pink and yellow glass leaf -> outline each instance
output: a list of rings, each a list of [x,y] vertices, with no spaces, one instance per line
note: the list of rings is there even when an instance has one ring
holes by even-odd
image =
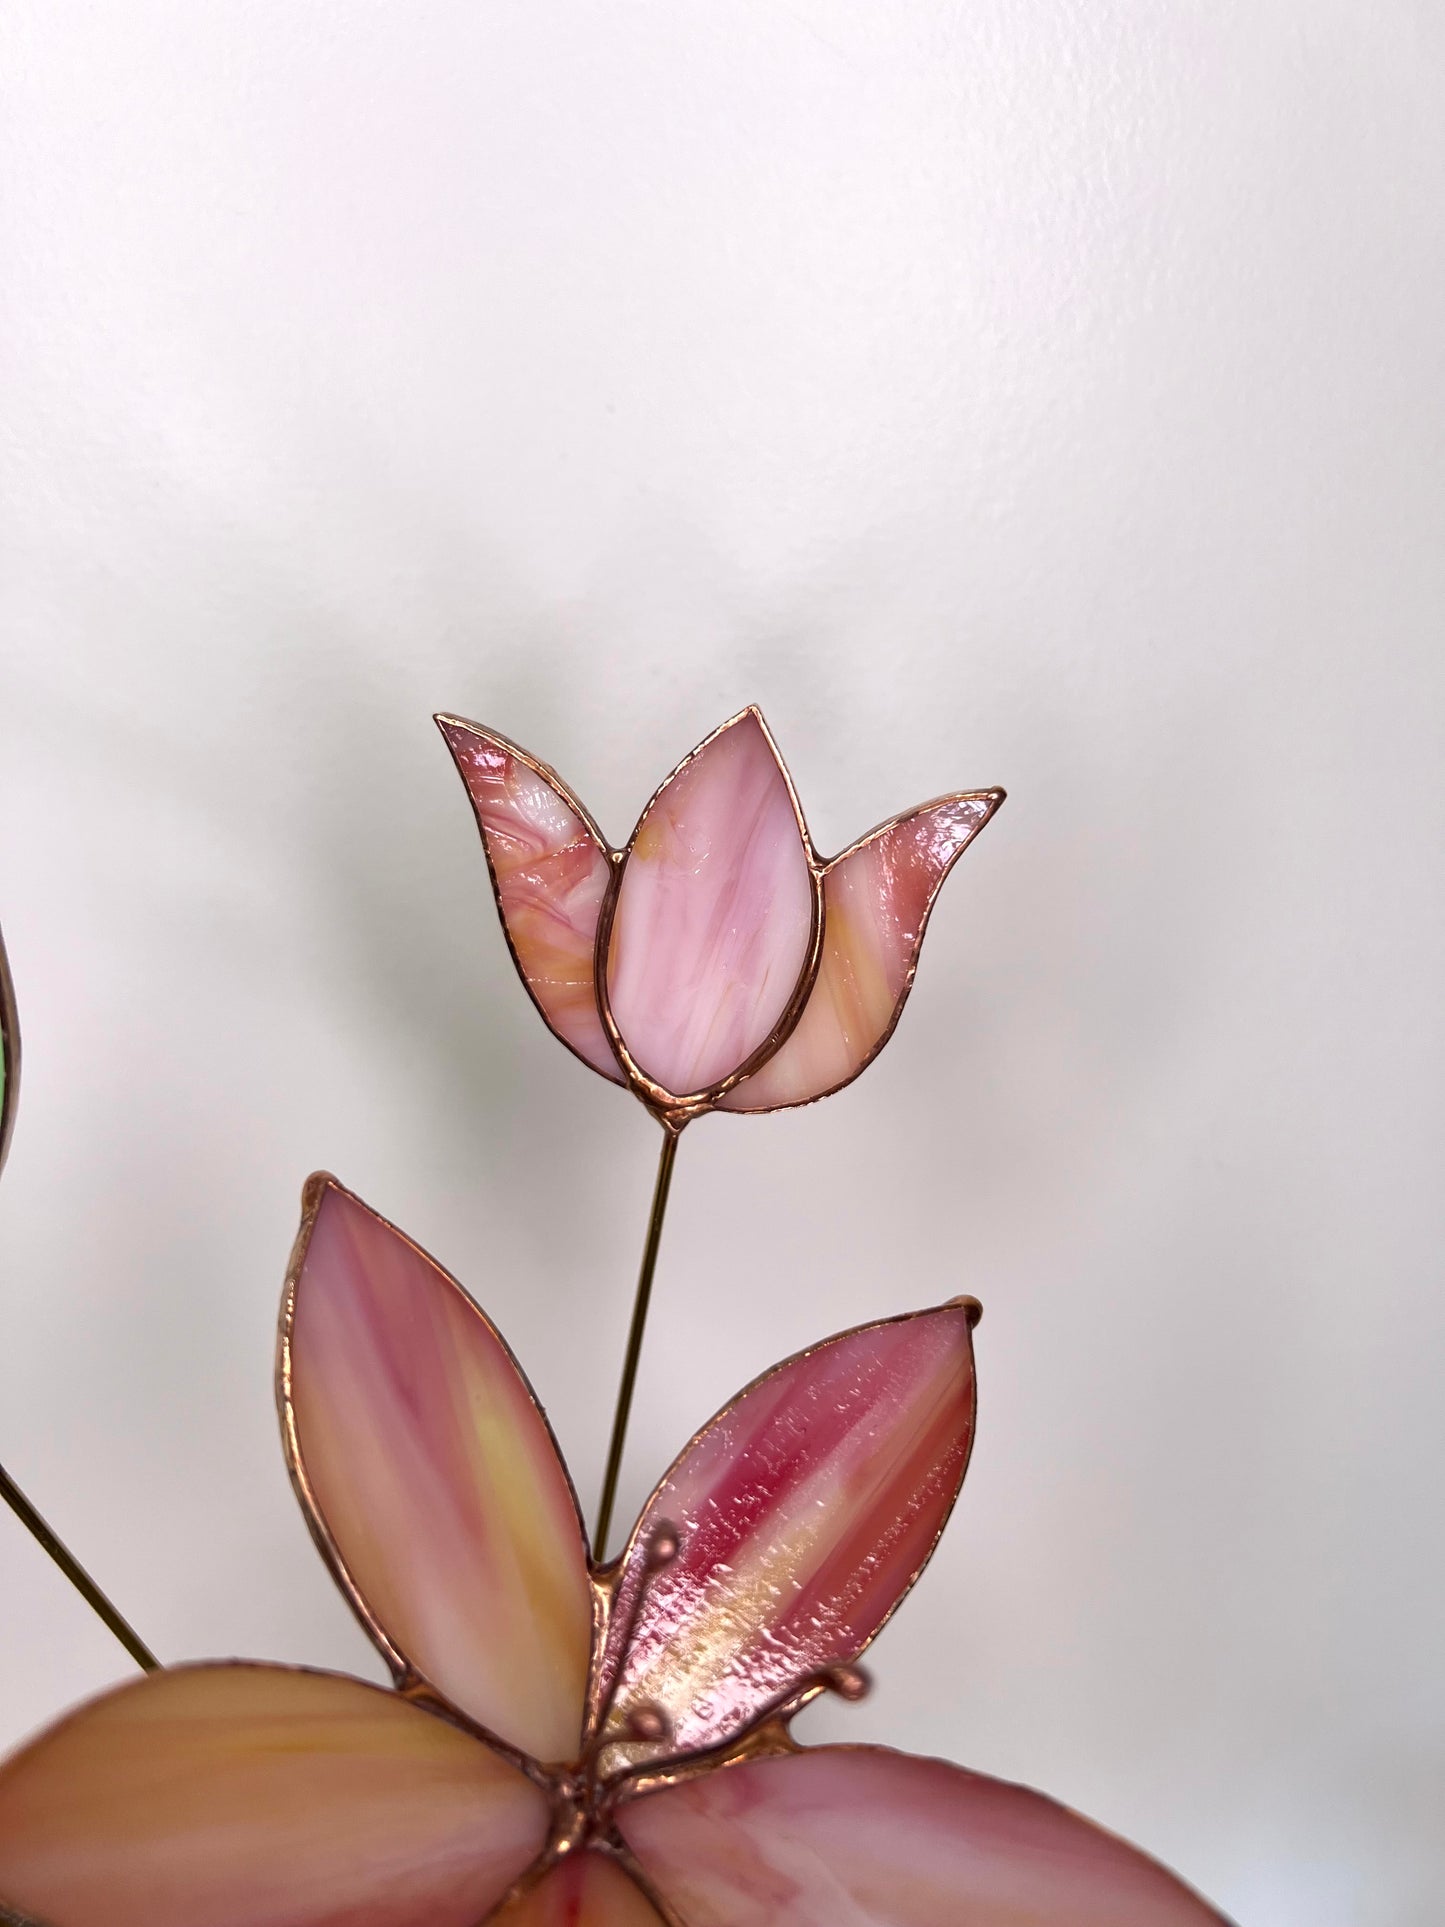
[[[603,1027],[595,987],[595,956],[598,921],[611,874],[612,854],[586,812],[554,772],[491,731],[454,717],[436,718],[473,804],[503,924],[517,968],[543,1017],[555,1034],[597,1071],[618,1082],[624,1077]]]
[[[592,1598],[583,1530],[573,1492],[546,1421],[508,1348],[459,1285],[414,1244],[329,1177],[311,1180],[283,1321],[279,1388],[288,1454],[300,1497],[326,1556],[401,1680],[417,1674],[471,1719],[539,1760],[565,1760],[576,1753],[592,1633]]]
[[[818,975],[798,1021],[781,1048],[751,1076],[719,1100],[725,1109],[763,1111],[806,1103],[841,1088],[863,1070],[891,1035],[910,991],[929,914],[949,870],[1004,799],[997,789],[945,798],[878,829],[824,869],[824,939]]]
[[[974,1387],[971,1329],[979,1308],[970,1300],[851,1331],[776,1367],[735,1399],[687,1447],[648,1501],[623,1557],[610,1635],[595,1692],[614,1694],[615,1762],[631,1766],[729,1740],[790,1695],[817,1691],[820,1671],[856,1658],[890,1616],[930,1555],[960,1489],[973,1437]],[[630,1710],[639,1706],[661,1708],[671,1732],[655,1745],[621,1739]],[[666,1571],[647,1573],[650,1536],[664,1520],[677,1529],[681,1549]]]
[[[1157,1862],[1042,1795],[941,1762],[873,1747],[820,1747],[702,1775],[622,1807],[619,1828],[647,1876],[690,1927],[965,1927],[1227,1927],[1219,1915]]]
[[[490,1749],[393,1692],[335,1675],[234,1663],[165,1669],[103,1696],[66,1718],[0,1769],[0,1903],[56,1927],[441,1927],[474,1927],[536,1857],[546,1838],[550,1811],[544,1794]]]
[[[606,993],[619,1041],[636,1070],[675,1101],[717,1089],[754,1059],[792,1015],[815,965],[819,896],[803,820],[788,777],[761,716],[750,708],[723,726],[670,775],[644,811],[626,852],[607,939]]]

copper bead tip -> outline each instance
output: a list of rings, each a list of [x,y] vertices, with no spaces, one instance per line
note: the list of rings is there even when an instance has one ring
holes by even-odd
[[[837,1665],[828,1669],[822,1676],[825,1686],[844,1700],[855,1703],[865,1698],[872,1688],[871,1676],[860,1666],[854,1663]]]
[[[627,1736],[636,1740],[651,1743],[669,1739],[673,1727],[665,1711],[654,1702],[645,1702],[630,1710],[625,1721]]]
[[[673,1563],[681,1548],[681,1539],[678,1530],[669,1520],[659,1520],[653,1528],[648,1538],[646,1548],[646,1565],[654,1571]]]
[[[959,1295],[945,1302],[948,1307],[964,1310],[970,1330],[977,1327],[983,1315],[983,1306],[977,1298],[970,1295]]]

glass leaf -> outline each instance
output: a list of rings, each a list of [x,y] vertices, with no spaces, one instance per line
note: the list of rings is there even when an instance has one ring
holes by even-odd
[[[110,1693],[65,1718],[0,1767],[0,1902],[64,1927],[326,1927],[353,1920],[371,1927],[471,1927],[528,1866],[545,1841],[550,1813],[541,1792],[483,1744],[389,1691],[333,1675],[233,1663],[161,1670]]]
[[[1004,799],[1004,791],[997,789],[942,798],[880,828],[829,864],[824,874],[824,934],[819,970],[802,1015],[780,1050],[721,1100],[722,1108],[752,1112],[806,1103],[840,1088],[860,1073],[891,1035],[910,990],[930,910],[952,865]]]
[[[648,1079],[677,1098],[722,1084],[761,1050],[793,1008],[813,961],[818,893],[796,797],[759,712],[750,708],[726,724],[681,763],[647,805],[627,850],[611,930],[607,969],[608,1002],[628,1055]]]
[[[661,1897],[695,1927],[840,1927],[1077,1927],[1228,1927],[1222,1917],[1154,1860],[1043,1795],[941,1762],[872,1747],[821,1747],[706,1774],[622,1807],[621,1832]]]
[[[612,870],[609,848],[579,801],[554,772],[490,730],[448,715],[436,718],[468,793],[479,825],[498,908],[516,967],[547,1025],[583,1060],[614,1082],[624,1077],[601,1023],[595,985],[595,951],[598,920]]]
[[[418,1247],[332,1179],[311,1179],[283,1319],[279,1390],[289,1463],[313,1531],[359,1615],[399,1674],[414,1670],[471,1719],[540,1760],[566,1760],[576,1753],[591,1639],[592,1600],[584,1536],[573,1492],[545,1418],[505,1342],[455,1281]]]
[[[746,1389],[693,1439],[651,1497],[625,1552],[600,1683],[594,1685],[594,1704],[603,1704],[618,1664],[623,1668],[611,1721],[619,1729],[644,1704],[661,1709],[671,1728],[667,1743],[619,1742],[612,1759],[635,1764],[730,1739],[780,1699],[805,1688],[820,1669],[855,1658],[894,1610],[930,1555],[962,1482],[973,1433],[974,1381],[970,1325],[977,1306],[955,1304],[854,1330],[783,1363]],[[671,1564],[645,1578],[649,1541],[662,1520],[678,1528],[681,1548]]]

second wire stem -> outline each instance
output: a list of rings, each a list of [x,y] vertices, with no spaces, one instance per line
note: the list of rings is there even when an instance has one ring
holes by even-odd
[[[594,1554],[599,1563],[606,1558],[606,1543],[611,1524],[662,1229],[679,1137],[679,1130],[664,1125],[664,1133],[616,1407],[594,1537]]]

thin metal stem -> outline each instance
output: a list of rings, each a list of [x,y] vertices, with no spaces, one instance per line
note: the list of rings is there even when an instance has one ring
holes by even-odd
[[[125,1648],[137,1665],[147,1672],[161,1669],[159,1661],[54,1532],[0,1464],[0,1495],[66,1577]]]
[[[679,1135],[676,1129],[664,1125],[664,1133],[616,1407],[594,1537],[594,1551],[598,1562],[604,1561],[649,1306],[664,1215],[666,1208]]]

